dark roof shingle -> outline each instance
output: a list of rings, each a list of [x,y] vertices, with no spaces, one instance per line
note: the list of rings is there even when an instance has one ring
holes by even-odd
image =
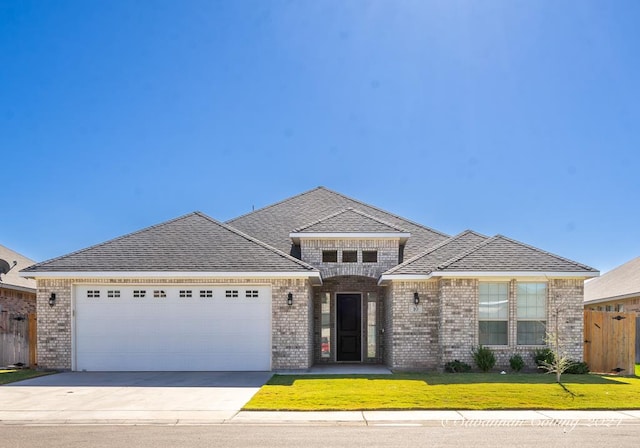
[[[438,266],[436,270],[442,272],[462,272],[466,271],[491,272],[559,272],[592,274],[599,272],[590,267],[508,238],[501,235],[497,235],[484,241],[468,251],[458,255]]]
[[[295,233],[407,233],[405,230],[397,226],[352,208],[347,208],[309,224],[303,226],[294,230]]]
[[[460,254],[465,253],[482,242],[489,238],[470,230],[466,230],[431,249],[416,256],[393,268],[385,272],[384,275],[394,274],[395,275],[425,275],[433,271],[441,264]]]
[[[228,224],[286,253],[296,253],[289,234],[295,229],[317,221],[348,208],[353,208],[388,223],[406,230],[412,235],[408,240],[405,247],[405,257],[411,257],[448,239],[448,235],[429,228],[322,187],[314,189],[266,207],[227,221]]]
[[[106,242],[85,249],[31,266],[22,272],[214,272],[306,272],[317,271],[313,267],[205,215],[198,211],[184,216],[128,234]]]

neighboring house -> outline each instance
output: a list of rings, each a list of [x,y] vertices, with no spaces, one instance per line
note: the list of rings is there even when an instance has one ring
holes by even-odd
[[[483,343],[496,352],[500,365],[506,365],[512,353],[528,354],[544,344],[545,322],[550,320],[556,303],[562,303],[562,329],[571,358],[582,359],[583,329],[582,303],[584,279],[598,275],[597,270],[499,235],[491,238],[469,230],[453,237],[321,187],[222,223],[196,212],[24,269],[22,275],[38,280],[39,364],[44,367],[78,370],[253,370],[306,369],[318,363],[383,363],[394,369],[441,369],[446,362],[456,359],[471,362],[471,349]]]
[[[20,276],[19,271],[36,263],[36,262],[0,244],[0,312],[23,314],[35,313],[36,305],[36,281],[31,279]],[[9,272],[4,273],[5,270]]]
[[[640,256],[624,264],[613,269],[600,277],[585,282],[585,298],[584,305],[585,309],[601,311],[630,312],[637,312],[640,316]]]
[[[29,344],[29,318],[35,322],[36,302],[36,280],[20,277],[19,271],[34,264],[36,262],[0,244],[0,366],[11,364],[21,363],[26,365],[35,363],[35,344],[32,344],[31,354]],[[35,334],[30,336],[35,342]],[[36,329],[34,324],[31,329]]]

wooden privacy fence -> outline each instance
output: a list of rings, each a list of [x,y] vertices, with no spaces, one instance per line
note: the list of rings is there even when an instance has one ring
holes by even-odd
[[[619,373],[625,375],[634,375],[636,348],[636,313],[626,313],[584,310],[584,359],[591,371],[599,373]]]
[[[36,318],[35,314],[20,314],[0,312],[0,367],[4,366],[13,365],[20,363],[26,366],[35,366],[36,362]]]

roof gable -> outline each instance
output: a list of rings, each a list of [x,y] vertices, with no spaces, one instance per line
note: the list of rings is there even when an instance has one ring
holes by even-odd
[[[585,301],[598,300],[610,298],[619,298],[627,296],[640,296],[640,256],[630,261],[615,268],[599,277],[586,282],[584,291]]]
[[[391,225],[400,227],[411,234],[411,238],[407,241],[404,252],[406,257],[410,257],[438,244],[450,237],[445,234],[335,192],[322,187],[317,188],[227,221],[228,224],[286,253],[296,253],[290,238],[291,231],[347,209],[352,208]]]
[[[406,233],[406,231],[400,227],[377,218],[352,208],[347,208],[309,224],[294,230],[295,233]]]
[[[560,273],[572,273],[597,274],[598,271],[590,267],[508,238],[501,235],[497,235],[488,239],[466,252],[454,257],[438,266],[436,270],[443,273],[452,272],[520,272]]]
[[[466,230],[431,249],[418,255],[387,271],[382,275],[425,275],[433,271],[441,264],[460,254],[465,253],[479,244],[488,239],[488,237],[470,230]]]
[[[81,272],[274,272],[306,272],[317,271],[313,267],[205,215],[199,212],[196,212],[66,255],[40,263],[23,270],[22,273]]]

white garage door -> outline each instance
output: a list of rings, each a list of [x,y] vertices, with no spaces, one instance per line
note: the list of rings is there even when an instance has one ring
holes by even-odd
[[[75,319],[74,336],[75,370],[100,371],[262,371],[271,369],[271,291],[269,286],[144,286],[126,287],[115,285],[83,285],[74,287]]]

